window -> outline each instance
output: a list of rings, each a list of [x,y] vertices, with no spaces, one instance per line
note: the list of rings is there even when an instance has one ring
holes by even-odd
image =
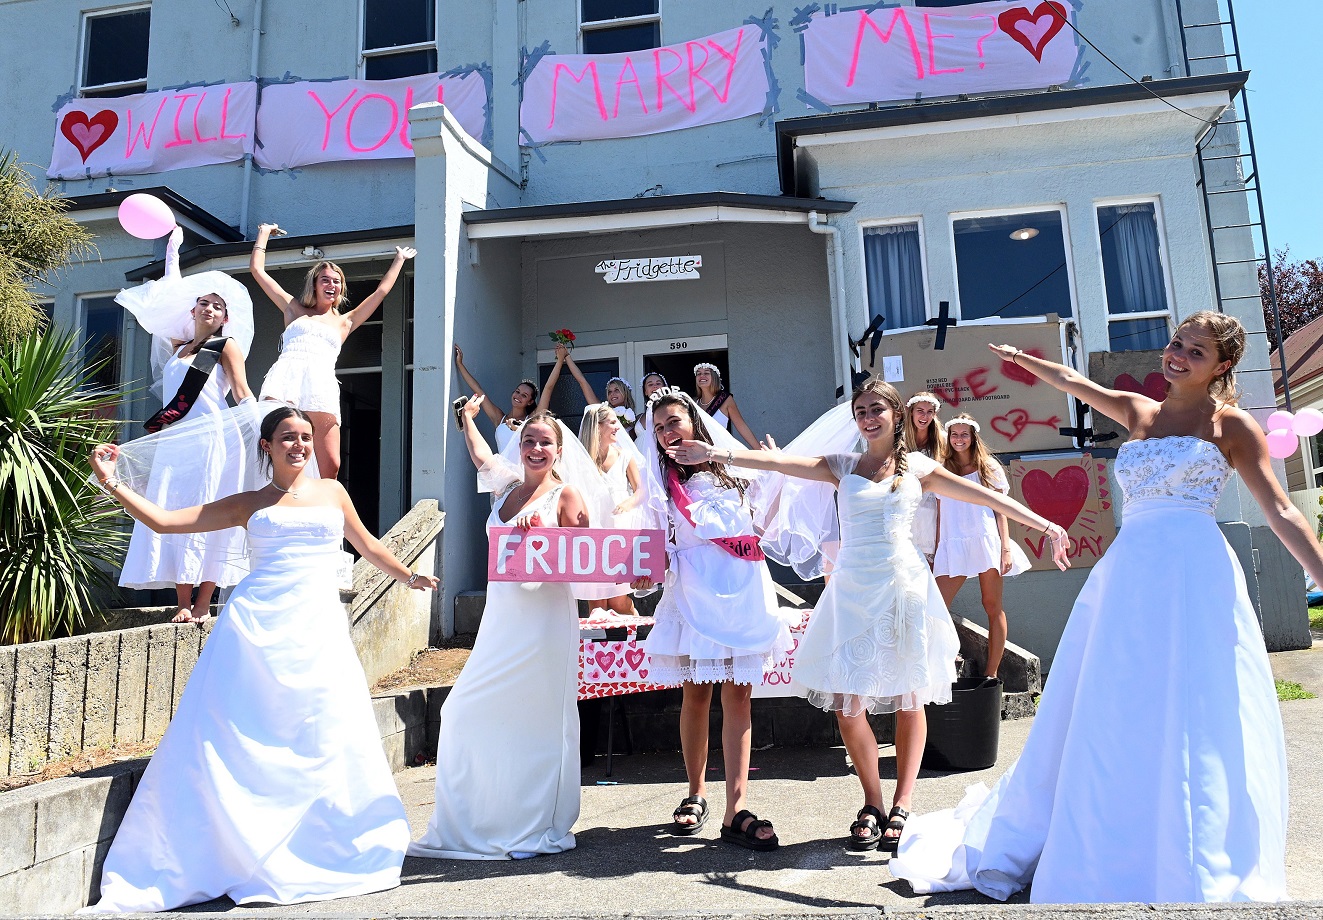
[[[961,320],[1031,317],[1054,313],[1062,317],[1073,316],[1070,271],[1067,257],[1061,210],[955,219],[953,228],[958,280],[959,316]]]
[[[144,92],[147,86],[150,21],[150,7],[137,7],[87,15],[84,20],[82,66],[80,95],[84,97],[118,97]]]
[[[363,0],[363,72],[366,79],[383,80],[434,73],[438,70],[434,0]]]
[[[82,342],[82,358],[84,368],[101,362],[92,379],[97,387],[116,388],[121,384],[125,352],[124,311],[115,301],[113,296],[80,297],[80,311]]]
[[[865,227],[863,231],[866,281],[870,318],[883,316],[883,329],[892,330],[923,325],[927,317],[922,250],[918,223],[904,223]]]
[[[587,54],[619,53],[661,47],[659,0],[580,0],[581,24],[581,52]]]
[[[1156,205],[1151,202],[1098,207],[1097,214],[1108,315],[1110,351],[1121,351],[1162,349],[1169,339],[1169,304],[1157,222]]]

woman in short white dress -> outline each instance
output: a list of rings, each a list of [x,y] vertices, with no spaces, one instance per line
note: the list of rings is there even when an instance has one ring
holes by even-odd
[[[941,465],[945,460],[946,442],[944,429],[939,418],[941,403],[934,393],[923,391],[910,396],[905,405],[905,440],[908,451],[920,453]],[[938,500],[935,493],[925,492],[915,515],[913,533],[915,543],[931,568],[935,556],[938,539]]]
[[[952,499],[941,499],[939,503],[938,544],[933,568],[942,597],[949,608],[960,588],[969,577],[978,577],[982,603],[988,622],[988,651],[983,670],[984,677],[996,678],[1009,632],[1003,604],[1003,577],[1013,577],[1031,568],[1027,556],[1010,537],[1006,516],[986,507]],[[947,450],[944,466],[948,471],[990,489],[1008,494],[1010,487],[1003,468],[986,448],[979,435],[979,423],[967,414],[961,413],[946,422]]]
[[[306,275],[302,292],[297,298],[285,291],[265,270],[266,248],[272,235],[285,233],[276,224],[260,224],[250,259],[250,270],[257,283],[283,313],[285,330],[281,338],[281,355],[265,377],[259,398],[283,402],[306,411],[314,423],[316,460],[321,477],[336,478],[340,467],[340,391],[334,367],[345,339],[373,315],[396,283],[405,262],[417,254],[412,247],[397,247],[393,260],[374,291],[356,307],[350,307],[344,271],[333,262],[319,261]]]
[[[895,850],[910,810],[926,736],[925,703],[950,703],[959,641],[931,573],[912,541],[911,528],[922,494],[930,492],[990,506],[1052,535],[1054,560],[1066,568],[1065,530],[1003,496],[954,476],[920,453],[905,453],[902,401],[892,386],[874,377],[857,387],[849,404],[836,407],[812,426],[825,446],[863,440],[863,451],[811,456],[784,454],[769,437],[764,450],[720,450],[696,441],[683,441],[668,452],[681,462],[729,462],[822,484],[820,488],[781,490],[773,531],[797,532],[806,543],[822,546],[823,509],[839,503],[841,544],[828,582],[796,650],[792,677],[794,688],[816,706],[836,713],[840,732],[864,791],[864,803],[850,829],[847,845],[854,850]],[[896,713],[896,787],[884,830],[876,738],[867,715]],[[820,555],[789,560],[803,578],[821,576],[825,562]],[[761,490],[759,500],[776,497]]]

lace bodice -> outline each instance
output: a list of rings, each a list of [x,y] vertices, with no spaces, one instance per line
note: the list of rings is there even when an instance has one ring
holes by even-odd
[[[287,326],[282,335],[281,342],[281,355],[301,355],[330,361],[333,365],[338,357],[343,343],[339,334],[335,329],[325,323],[316,321],[307,316],[300,316]]]
[[[1124,495],[1123,513],[1148,500],[1177,501],[1213,515],[1225,486],[1232,474],[1232,469],[1218,448],[1211,442],[1194,436],[1169,436],[1125,442],[1119,450],[1115,464],[1115,475]]]

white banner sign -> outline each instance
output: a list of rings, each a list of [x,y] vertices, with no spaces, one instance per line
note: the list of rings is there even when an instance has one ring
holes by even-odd
[[[525,81],[519,121],[527,143],[640,136],[736,119],[764,111],[769,84],[763,57],[765,39],[759,26],[747,26],[675,45],[626,53],[591,55],[546,55],[539,60]]]
[[[48,177],[55,179],[79,179],[96,176],[142,174],[235,161],[253,149],[253,133],[257,96],[257,83],[247,82],[148,93],[116,98],[87,98],[74,100],[59,110],[53,151]]]
[[[804,35],[806,93],[830,105],[914,99],[917,93],[927,97],[1046,87],[1070,82],[1079,54],[1075,33],[1066,20],[1074,11],[1066,0],[1035,3],[983,3],[944,8],[886,7],[814,17]]]
[[[348,80],[266,85],[256,119],[260,145],[254,155],[259,166],[268,169],[282,169],[324,162],[412,157],[408,112],[413,105],[435,101],[444,103],[468,134],[481,142],[485,129],[486,83],[477,71],[457,76],[426,75],[382,81]]]
[[[682,255],[677,256],[611,260],[604,260],[595,265],[595,272],[602,275],[607,284],[660,281],[682,279],[698,279],[702,261],[701,255]]]

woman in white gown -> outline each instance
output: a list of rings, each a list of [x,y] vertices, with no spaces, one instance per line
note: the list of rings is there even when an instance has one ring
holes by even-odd
[[[849,403],[833,408],[791,446],[834,450],[824,456],[799,456],[779,450],[770,438],[763,450],[720,450],[699,441],[684,441],[667,451],[680,462],[730,462],[817,483],[819,488],[776,489],[775,480],[760,486],[760,498],[778,510],[763,526],[775,536],[765,543],[769,554],[792,565],[807,580],[824,574],[822,554],[792,558],[779,554],[776,533],[797,532],[803,545],[823,546],[821,509],[839,502],[841,544],[828,582],[796,650],[792,686],[816,706],[836,713],[841,735],[863,788],[864,805],[850,829],[849,848],[894,850],[908,816],[926,736],[925,703],[950,703],[960,642],[927,564],[912,541],[913,518],[925,492],[983,504],[1052,535],[1054,560],[1066,568],[1066,531],[1010,499],[953,475],[922,454],[905,452],[902,401],[892,386],[874,377],[856,388]],[[897,784],[884,831],[876,738],[866,714],[896,712]],[[833,452],[862,440],[863,452]]]
[[[641,456],[631,436],[622,425],[616,410],[609,402],[587,406],[580,427],[580,440],[596,467],[613,504],[611,520],[602,522],[599,526],[621,529],[636,529],[640,528],[641,512],[637,509],[643,498],[641,479]],[[636,612],[629,594],[629,584],[614,585],[599,585],[603,597],[589,600],[590,609],[607,609],[622,615],[632,615]]]
[[[908,451],[920,453],[941,465],[945,460],[946,444],[945,431],[939,418],[941,402],[932,392],[922,391],[910,397],[905,404],[905,439]],[[916,546],[931,567],[935,556],[938,539],[938,502],[935,493],[925,493],[915,514],[913,536]]]
[[[1244,350],[1244,330],[1233,317],[1202,310],[1181,324],[1163,353],[1162,370],[1168,386],[1166,401],[1104,388],[1073,370],[1006,346],[993,347],[998,355],[1122,423],[1132,436],[1119,450],[1114,472],[1125,496],[1120,532],[1080,592],[1054,658],[1052,671],[1021,758],[990,792],[975,786],[957,809],[917,818],[890,869],[922,892],[972,887],[1001,900],[1032,883],[1031,899],[1040,902],[1189,902],[1286,899],[1287,784],[1284,739],[1272,673],[1240,564],[1215,523],[1214,510],[1232,472],[1239,473],[1281,541],[1315,579],[1323,576],[1323,555],[1313,534],[1282,492],[1270,466],[1264,435],[1250,415],[1235,406],[1234,367]]]
[[[303,412],[283,406],[265,417],[260,444],[273,463],[271,485],[198,507],[167,511],[145,499],[117,476],[118,447],[101,444],[91,456],[92,467],[105,488],[135,518],[161,532],[176,533],[247,526],[253,551],[252,571],[235,590],[199,656],[176,711],[139,784],[103,865],[100,900],[89,913],[163,911],[228,895],[235,902],[297,903],[356,895],[396,887],[409,835],[405,814],[381,746],[364,676],[350,638],[334,575],[344,537],[378,568],[415,589],[435,589],[437,579],[409,572],[365,529],[340,483],[308,477],[303,470],[312,453],[313,427]]]
[[[412,856],[474,860],[497,860],[561,852],[575,847],[572,827],[578,817],[580,797],[578,690],[578,614],[570,583],[524,583],[495,581],[489,583],[485,609],[474,647],[441,710],[433,813],[424,836],[408,846]],[[494,456],[474,423],[484,399],[480,395],[470,399],[461,412],[466,444],[479,473],[479,487],[496,495],[486,527],[587,527],[605,499],[594,497],[586,477],[599,478],[579,443],[549,414],[536,413],[526,418],[508,452]]]

